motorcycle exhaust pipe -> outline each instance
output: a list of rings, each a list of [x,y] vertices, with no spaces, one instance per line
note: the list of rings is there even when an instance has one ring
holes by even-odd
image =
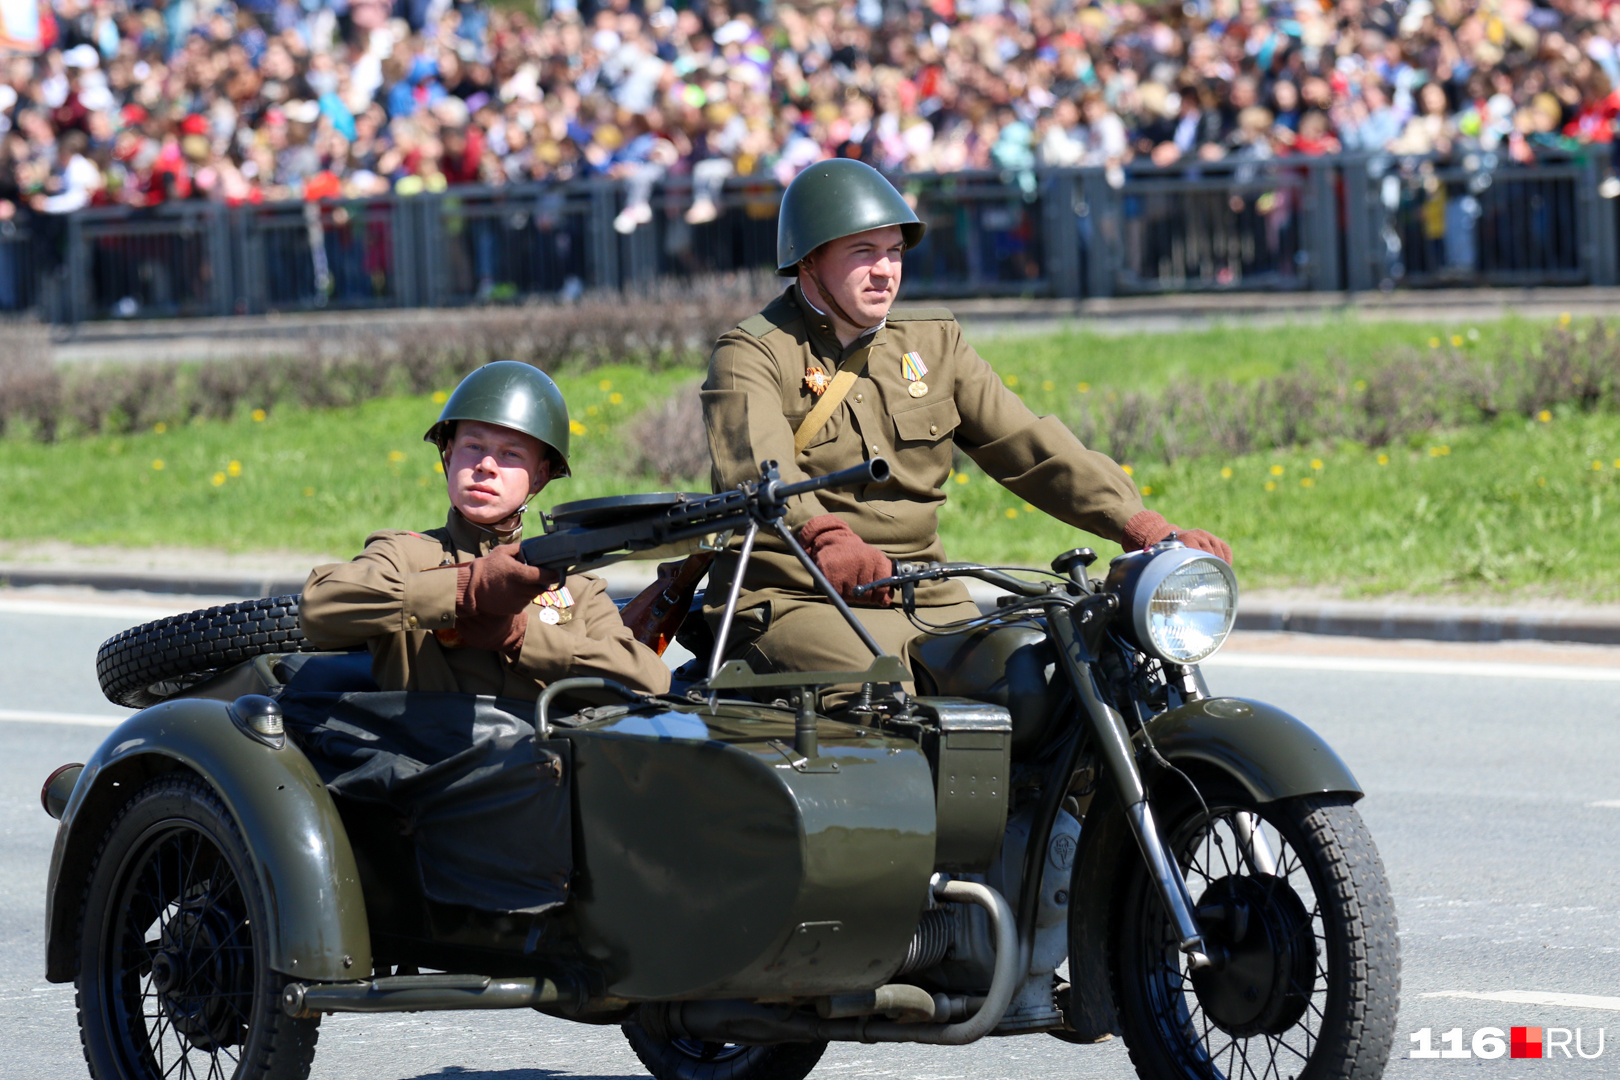
[[[355,1012],[360,1013],[503,1009],[577,1004],[579,990],[567,980],[530,977],[495,979],[484,975],[437,975],[395,976],[350,983],[318,984],[291,983],[283,989],[282,1010],[291,1017],[310,1017],[323,1013]]]
[[[836,1041],[965,1045],[988,1035],[1002,1019],[1021,980],[1016,922],[1007,901],[991,887],[973,882],[944,881],[934,887],[935,896],[946,903],[973,903],[987,910],[995,943],[995,961],[990,988],[982,1000],[929,994],[917,988],[892,985],[859,994],[837,995],[828,999],[822,1016],[744,1001],[695,1001],[643,1006],[642,1022],[655,1036],[761,1045],[783,1042],[827,1040]],[[833,1015],[871,1004],[875,1013],[880,1000],[898,1006],[894,1011],[906,1016],[905,1006],[915,1005],[915,1016],[922,1019],[924,997],[929,999],[928,1017],[942,1019],[978,1004],[970,1017],[957,1023],[934,1023]]]

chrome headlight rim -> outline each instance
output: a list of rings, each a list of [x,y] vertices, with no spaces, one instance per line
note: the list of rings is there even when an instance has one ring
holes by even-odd
[[[1238,589],[1234,573],[1228,563],[1217,556],[1200,550],[1179,546],[1156,552],[1141,569],[1132,589],[1130,621],[1138,645],[1146,652],[1165,663],[1187,666],[1195,665],[1206,660],[1221,648],[1235,624]],[[1195,562],[1204,561],[1213,565],[1223,578],[1232,596],[1232,615],[1210,649],[1193,659],[1179,659],[1165,655],[1155,642],[1151,632],[1149,618],[1152,600],[1159,587],[1175,572]]]

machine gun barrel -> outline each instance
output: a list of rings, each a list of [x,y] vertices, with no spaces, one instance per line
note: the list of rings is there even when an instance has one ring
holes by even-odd
[[[887,461],[877,458],[857,466],[792,484],[782,484],[776,477],[776,462],[763,463],[761,482],[700,498],[687,500],[643,516],[596,527],[578,526],[553,531],[522,541],[520,549],[523,561],[562,573],[601,566],[632,554],[715,533],[745,527],[751,519],[767,525],[785,512],[785,502],[795,496],[823,489],[885,482],[891,474]]]

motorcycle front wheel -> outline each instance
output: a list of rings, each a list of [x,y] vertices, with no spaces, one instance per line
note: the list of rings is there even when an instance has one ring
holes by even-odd
[[[1184,872],[1213,964],[1192,970],[1141,860],[1135,858],[1119,896],[1111,963],[1118,1014],[1125,1042],[1140,1077],[1209,1080],[1372,1080],[1382,1075],[1393,1043],[1399,987],[1399,959],[1394,906],[1380,856],[1349,796],[1321,795],[1260,804],[1233,783],[1199,785],[1209,811],[1190,795],[1154,800],[1161,833]]]

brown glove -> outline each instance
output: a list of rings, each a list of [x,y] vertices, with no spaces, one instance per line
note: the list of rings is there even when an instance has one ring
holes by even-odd
[[[458,647],[481,649],[499,653],[510,659],[517,659],[526,635],[528,615],[524,612],[514,615],[476,615],[459,618],[452,632],[455,636],[454,645]]]
[[[468,616],[511,616],[523,613],[531,602],[560,579],[554,571],[526,564],[517,557],[519,548],[515,543],[496,547],[487,554],[457,568],[457,594],[456,611],[457,627]]]
[[[863,540],[841,519],[828,513],[811,519],[800,528],[797,535],[800,542],[842,597],[849,601],[887,607],[892,601],[891,589],[885,588],[857,599],[853,593],[853,588],[893,574],[893,564],[889,557]]]
[[[1183,530],[1169,523],[1162,515],[1150,510],[1143,510],[1134,515],[1126,524],[1122,545],[1128,551],[1141,550],[1166,538],[1174,531],[1177,535],[1177,539],[1188,547],[1214,554],[1230,564],[1233,560],[1232,550],[1227,543],[1207,531],[1196,529]]]

